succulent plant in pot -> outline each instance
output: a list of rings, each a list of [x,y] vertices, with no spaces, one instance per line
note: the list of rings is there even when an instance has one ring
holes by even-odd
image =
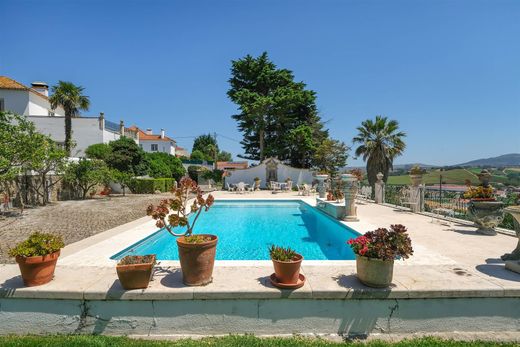
[[[206,234],[192,235],[196,223],[202,211],[208,211],[215,201],[213,197],[210,193],[205,199],[200,188],[195,181],[188,177],[185,177],[180,180],[178,187],[172,189],[173,198],[162,200],[158,206],[148,205],[147,214],[157,221],[156,226],[160,228],[165,228],[172,236],[176,237],[183,278],[183,282],[187,285],[194,286],[206,285],[212,281],[212,276],[217,243],[218,239],[216,235]],[[173,230],[178,227],[186,229],[178,234]]]
[[[13,248],[9,250],[9,255],[15,258],[19,266],[23,281],[26,286],[35,286],[42,285],[51,281],[54,276],[55,269],[58,258],[60,254],[60,250],[65,246],[61,236],[48,233],[34,232],[26,240],[19,243]]]
[[[133,289],[142,289],[147,288],[151,279],[153,274],[153,270],[156,260],[156,254],[146,255],[142,256],[138,255],[132,255],[126,256],[119,261],[116,267],[117,274],[123,288],[128,290]]]
[[[286,288],[296,288],[301,287],[304,283],[304,278],[300,273],[300,269],[303,257],[295,251],[290,248],[286,248],[273,245],[269,249],[270,257],[273,263],[275,273],[271,277],[271,282],[276,286]]]
[[[408,259],[413,253],[413,249],[405,226],[399,224],[397,225],[391,225],[389,230],[385,228],[379,228],[374,231],[370,231],[354,239],[349,240],[347,243],[352,249],[356,256],[357,278],[364,284],[371,287],[382,288],[388,287],[391,284],[393,276],[393,267],[395,259]]]

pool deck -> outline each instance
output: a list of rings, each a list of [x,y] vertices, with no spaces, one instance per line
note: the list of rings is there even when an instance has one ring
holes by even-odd
[[[115,269],[116,261],[108,259],[112,255],[156,231],[153,221],[145,217],[67,246],[63,249],[53,282],[42,286],[29,288],[23,287],[17,265],[7,264],[0,265],[0,317],[2,313],[1,299],[21,299],[99,301],[132,301],[246,300],[297,299],[366,300],[435,299],[459,298],[464,299],[507,299],[506,307],[511,307],[514,313],[504,312],[512,325],[497,324],[506,330],[517,332],[520,328],[520,274],[506,270],[499,256],[512,250],[516,244],[516,237],[504,234],[489,236],[475,234],[475,228],[469,225],[443,221],[386,206],[360,201],[358,205],[359,222],[344,223],[360,233],[379,227],[387,227],[391,224],[403,224],[408,228],[415,254],[407,261],[396,261],[393,285],[387,289],[372,289],[360,284],[355,276],[355,261],[303,261],[302,271],[307,280],[302,288],[292,291],[275,289],[269,282],[269,275],[273,272],[271,261],[216,261],[212,284],[202,287],[186,287],[182,283],[178,261],[161,261],[156,268],[153,280],[148,289],[126,291],[120,286]],[[302,197],[293,192],[274,194],[265,191],[245,194],[214,192],[215,199],[299,199],[315,206],[316,197]],[[474,331],[482,329],[477,323]]]

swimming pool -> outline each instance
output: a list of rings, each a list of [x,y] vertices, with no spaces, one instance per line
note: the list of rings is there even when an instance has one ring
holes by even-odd
[[[302,201],[281,200],[235,200],[231,201],[217,200],[210,210],[201,214],[194,229],[196,233],[205,233],[218,235],[219,240],[217,245],[216,260],[269,260],[268,247],[273,244],[292,248],[302,255],[307,260],[351,260],[355,258],[346,241],[359,235],[358,233]],[[158,260],[178,260],[178,253],[175,238],[162,229],[114,255],[110,259],[119,259],[127,255],[133,255],[156,254]]]

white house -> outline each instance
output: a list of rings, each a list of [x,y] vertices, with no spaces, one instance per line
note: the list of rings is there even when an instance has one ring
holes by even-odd
[[[160,152],[167,153],[171,155],[175,156],[176,152],[176,141],[169,137],[165,135],[165,130],[162,128],[160,134],[153,134],[152,129],[148,128],[145,132],[134,125],[128,129],[137,133],[138,143],[143,150],[150,153],[156,152]]]
[[[48,95],[48,85],[43,82],[33,82],[30,88],[6,76],[0,76],[0,111],[10,111],[17,114],[26,116],[30,115],[35,116],[49,116],[64,117],[64,110],[60,107],[54,110],[50,106]]]
[[[48,95],[48,87],[46,83],[42,82],[33,82],[30,88],[8,77],[0,76],[0,111],[10,111],[14,113],[26,116],[26,118],[33,122],[36,128],[39,132],[49,136],[59,144],[64,144],[65,140],[65,111],[60,107],[54,110],[50,106]],[[72,118],[72,138],[76,145],[72,150],[71,157],[81,157],[85,155],[86,148],[93,144],[110,142],[119,138],[123,135],[132,138],[138,143],[137,133],[131,129],[125,128],[123,122],[116,123],[105,120],[104,114],[101,112],[99,116],[91,117],[78,117]]]

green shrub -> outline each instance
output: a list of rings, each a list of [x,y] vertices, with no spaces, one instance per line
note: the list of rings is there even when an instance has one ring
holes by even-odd
[[[170,191],[174,184],[175,180],[172,178],[158,178],[154,179],[150,178],[139,178],[135,179],[132,179],[129,184],[129,187],[134,194],[152,194],[158,191],[162,192],[166,192]]]
[[[129,187],[133,194],[153,194],[155,190],[154,189],[154,179],[132,179],[130,182]]]
[[[37,256],[41,256],[53,253],[59,250],[64,247],[64,243],[61,236],[48,233],[33,232],[26,240],[19,243],[13,248],[9,250],[9,255],[13,257],[19,256],[28,257]]]

